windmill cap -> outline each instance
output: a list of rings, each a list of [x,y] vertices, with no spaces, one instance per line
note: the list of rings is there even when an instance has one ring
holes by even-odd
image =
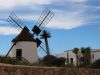
[[[13,39],[12,42],[25,41],[32,41],[36,42],[36,41],[33,37],[33,36],[29,31],[29,29],[25,26],[20,33],[20,34]]]

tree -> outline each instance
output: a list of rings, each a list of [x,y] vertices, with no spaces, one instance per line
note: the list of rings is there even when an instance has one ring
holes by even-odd
[[[85,65],[89,65],[91,62],[91,48],[89,47],[85,47],[87,48],[82,47],[81,50],[81,52],[83,55],[82,59],[83,57],[83,64]]]
[[[84,63],[85,61],[85,48],[83,47],[81,48],[81,52],[83,56],[84,57],[81,57],[82,62]]]
[[[85,57],[86,55],[86,63],[88,66],[91,62],[91,48],[89,47],[87,47],[85,53],[86,51],[85,55],[86,53]]]
[[[73,53],[77,54],[76,55],[76,59],[77,65],[78,67],[78,53],[79,49],[78,48],[74,48],[73,51]]]

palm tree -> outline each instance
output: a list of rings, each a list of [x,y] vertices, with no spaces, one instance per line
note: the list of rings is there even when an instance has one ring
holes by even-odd
[[[45,29],[41,35],[40,35],[42,40],[43,38],[45,41],[46,51],[48,58],[48,66],[50,66],[51,62],[50,64],[51,59],[50,58],[50,54],[48,42],[48,38],[52,37],[51,36],[50,33],[46,30]]]
[[[73,53],[77,54],[76,55],[76,59],[77,65],[78,67],[78,53],[79,49],[78,48],[74,48],[73,51]]]
[[[85,60],[85,48],[83,46],[81,49],[81,52],[83,56],[82,58],[81,56],[82,60],[81,60],[84,64]]]
[[[92,48],[89,47],[85,48],[85,51],[86,63],[88,66],[91,62],[91,49]]]
[[[83,47],[81,48],[81,52],[83,55],[83,60],[84,58],[83,62],[85,65],[89,65],[91,61],[91,48],[89,47],[85,48]]]
[[[83,46],[81,49],[81,52],[84,56],[85,52],[85,48]]]

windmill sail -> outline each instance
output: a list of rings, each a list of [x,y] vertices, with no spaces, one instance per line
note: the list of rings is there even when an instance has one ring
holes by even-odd
[[[32,30],[36,35],[40,35],[39,34],[44,28],[53,17],[54,15],[49,9],[45,9],[42,14],[39,18],[36,24],[33,28]]]
[[[35,40],[37,42],[37,47],[39,47],[47,53],[46,50],[43,48],[43,46],[41,46],[42,41],[36,37],[41,33],[46,25],[49,23],[49,21],[53,18],[54,14],[49,9],[46,9],[42,13],[38,20],[36,23],[33,28],[32,28],[33,34],[29,36],[26,36],[26,39],[29,39],[30,37],[33,37],[36,38]],[[20,31],[23,30],[23,25],[25,25],[21,22],[21,20],[16,16],[15,13],[13,12],[9,16],[7,20],[10,23],[19,30],[20,30]],[[14,42],[14,44],[11,47],[6,56],[9,54],[9,52],[11,51],[14,45],[17,43],[17,41],[16,42]],[[35,35],[34,34],[35,34]],[[34,35],[34,36],[33,35]]]
[[[23,26],[22,28],[23,24],[20,19],[16,16],[14,12],[11,12],[11,13],[8,18],[7,21],[19,30],[21,31],[23,28]]]

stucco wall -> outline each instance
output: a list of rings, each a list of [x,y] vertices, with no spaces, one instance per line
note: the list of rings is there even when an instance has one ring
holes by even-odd
[[[93,51],[91,54],[91,62],[95,62],[93,61],[100,59],[100,50],[96,51]]]
[[[12,49],[10,55],[12,57],[16,57],[16,49],[22,49],[22,57],[23,57],[29,61],[30,63],[37,62],[38,62],[38,56],[37,51],[37,47],[35,42],[31,42],[25,41],[26,42],[22,41],[24,42],[18,42]]]
[[[26,66],[22,66],[18,65],[20,66],[6,65],[0,65],[0,75],[100,75],[100,69],[87,69],[73,68],[59,67],[61,68],[55,67],[50,67],[52,68],[48,67],[38,67]]]
[[[58,57],[62,57],[66,58],[66,62],[65,62],[67,65],[67,56],[68,56],[69,62],[70,64],[71,62],[71,60],[69,59],[73,58],[73,63],[76,67],[76,56],[72,51],[68,51],[68,55],[67,54],[67,52],[62,53],[55,55]]]

